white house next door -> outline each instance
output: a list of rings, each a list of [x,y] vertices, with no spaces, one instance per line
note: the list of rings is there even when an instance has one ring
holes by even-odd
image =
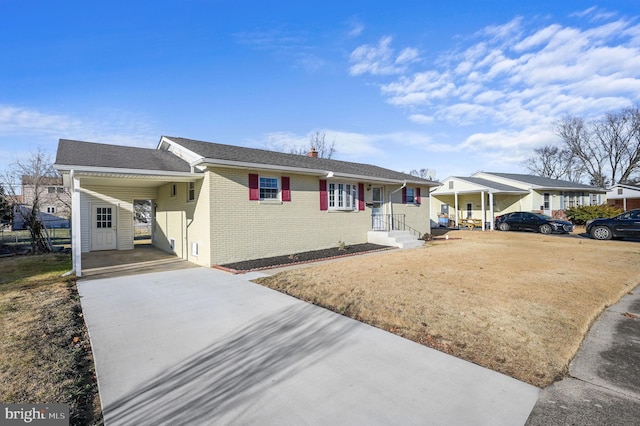
[[[92,208],[92,219],[91,249],[92,251],[103,250],[114,250],[117,248],[116,243],[117,239],[116,238],[116,225],[115,208],[111,205],[94,205]]]

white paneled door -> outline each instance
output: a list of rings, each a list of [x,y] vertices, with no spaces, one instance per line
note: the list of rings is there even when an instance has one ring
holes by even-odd
[[[105,250],[115,250],[117,247],[116,243],[117,239],[117,234],[115,208],[111,205],[94,205],[92,208],[92,234],[91,251]]]

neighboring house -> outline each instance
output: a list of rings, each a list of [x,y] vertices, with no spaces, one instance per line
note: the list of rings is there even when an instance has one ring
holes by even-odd
[[[612,206],[614,206],[624,211],[640,208],[640,185],[622,184],[616,184],[607,190],[607,203]]]
[[[31,207],[26,205],[13,205],[13,218],[11,226],[12,230],[27,230],[27,219],[31,213]],[[40,211],[37,215],[38,219],[47,229],[58,228],[70,228],[70,220],[67,218],[60,217],[56,215],[47,213]]]
[[[71,187],[74,265],[77,274],[81,273],[81,252],[104,250],[125,250],[134,248],[133,206],[134,200],[152,200],[153,245],[203,266],[209,266],[333,247],[342,242],[348,245],[368,242],[383,243],[390,229],[403,229],[418,234],[430,233],[429,190],[440,183],[375,166],[320,158],[312,151],[309,156],[290,154],[163,136],[156,149],[149,149],[64,140],[59,141],[55,167],[62,175],[66,187]]]
[[[71,198],[70,193],[63,187],[63,181],[61,177],[40,177],[37,185],[33,176],[23,175],[21,178],[21,200],[19,204],[14,204],[14,212],[12,229],[17,230],[26,229],[25,219],[31,212],[31,208],[36,197],[36,189],[38,193],[39,209],[38,218],[48,228],[67,228],[70,226],[71,208],[70,210]]]
[[[554,217],[565,218],[564,209],[581,205],[598,205],[606,202],[606,191],[600,188],[572,182],[521,174],[479,172],[470,177],[449,177],[443,181],[442,186],[432,191],[431,216],[433,221],[445,226],[455,226],[469,219],[476,220],[483,229],[493,229],[495,216],[514,211],[527,211],[543,213]]]

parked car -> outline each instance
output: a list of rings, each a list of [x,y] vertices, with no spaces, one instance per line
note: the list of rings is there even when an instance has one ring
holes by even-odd
[[[593,238],[600,240],[608,240],[614,238],[627,238],[640,237],[640,209],[634,209],[621,214],[612,218],[600,218],[587,222],[586,232]]]
[[[495,228],[502,231],[517,230],[525,230],[539,232],[543,234],[560,233],[569,233],[573,231],[573,224],[567,221],[553,218],[544,214],[528,212],[514,212],[495,217]]]

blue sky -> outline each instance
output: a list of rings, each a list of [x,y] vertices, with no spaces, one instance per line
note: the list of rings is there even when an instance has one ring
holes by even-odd
[[[39,147],[54,155],[59,138],[155,148],[162,134],[258,148],[307,144],[311,134],[320,131],[337,144],[337,159],[374,164],[401,171],[424,168],[435,169],[437,179],[483,171],[526,173],[522,163],[536,147],[559,142],[553,131],[553,121],[567,115],[593,117],[640,103],[640,5],[634,1],[456,1],[241,1],[63,1],[0,0],[0,170]]]

